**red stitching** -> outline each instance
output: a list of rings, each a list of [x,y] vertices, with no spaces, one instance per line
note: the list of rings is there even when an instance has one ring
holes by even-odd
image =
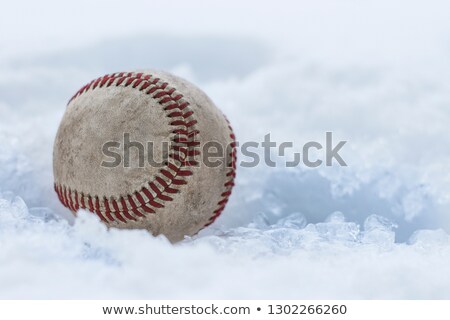
[[[115,211],[116,218],[117,217],[120,221],[120,219],[117,215],[118,213],[123,212],[125,216],[129,215],[128,209],[124,198],[122,197],[120,197],[119,201],[121,205],[122,209],[123,210],[119,210]]]
[[[142,191],[147,197],[149,199],[149,203],[154,207],[159,208],[163,208],[164,206],[164,205],[159,203],[155,201],[154,202],[154,197],[147,188],[143,188]]]
[[[180,126],[191,127],[197,123],[197,120],[193,120],[189,122],[188,122],[181,120],[176,120],[170,123],[170,125],[176,126]]]
[[[234,185],[234,179],[236,175],[236,163],[237,159],[236,152],[236,145],[235,136],[232,128],[227,118],[224,116],[226,121],[227,121],[230,132],[229,136],[232,141],[230,144],[231,150],[229,154],[231,161],[228,165],[229,169],[226,175],[229,179],[224,183],[225,191],[221,194],[221,198],[217,204],[217,208],[213,211],[213,215],[210,217],[208,222],[204,225],[202,229],[214,223],[216,219],[220,216],[224,209],[227,203],[232,192],[232,189]]]
[[[84,199],[84,197],[85,196],[81,195],[81,202],[80,200],[81,204],[81,208],[85,209],[86,207]]]
[[[179,135],[184,135],[188,137],[191,137],[199,133],[199,131],[198,130],[194,130],[190,131],[181,129],[179,129],[172,131],[172,132]]]
[[[172,184],[177,185],[182,185],[187,184],[187,181],[179,179],[173,179],[172,182]]]
[[[139,212],[138,207],[135,203],[131,195],[128,195],[128,200],[131,206],[132,211],[138,216],[140,217],[144,217],[146,216]],[[132,220],[136,220],[136,219],[130,215],[130,217],[132,217]]]
[[[105,215],[108,216],[106,217],[112,221],[113,220],[110,214],[111,212],[109,204],[109,201],[105,198],[104,197],[104,202],[105,210],[106,208]]]

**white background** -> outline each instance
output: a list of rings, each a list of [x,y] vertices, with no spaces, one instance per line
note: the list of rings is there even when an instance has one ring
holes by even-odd
[[[331,300],[323,301],[310,300],[306,301],[290,300],[279,300],[275,301],[265,300],[256,301],[252,300],[229,300],[225,301],[209,300],[186,300],[182,301],[164,300],[149,301],[141,300],[133,300],[99,301],[20,301],[0,302],[0,314],[12,320],[30,317],[50,320],[64,318],[69,320],[87,317],[98,319],[144,319],[148,318],[155,319],[229,319],[293,319],[297,318],[318,319],[344,319],[355,320],[363,318],[368,320],[405,318],[414,319],[432,318],[437,320],[448,319],[449,314],[447,301],[354,301]],[[174,315],[172,310],[181,310],[181,308],[188,308],[192,311],[192,305],[197,312],[211,311],[213,305],[218,313],[213,315],[205,314],[192,314]],[[103,314],[104,307],[122,308],[122,314]],[[141,310],[149,310],[146,314],[126,315],[123,308],[132,308],[137,312]],[[234,308],[245,308],[245,314],[220,314],[224,311],[229,313]],[[297,310],[295,314],[277,314],[278,305],[287,310]],[[333,314],[331,310],[340,310],[347,310],[342,314]],[[317,314],[315,310],[327,310],[328,314]],[[169,306],[172,314],[166,314]],[[158,314],[151,314],[150,310],[155,310]],[[269,305],[272,305],[272,315]],[[303,311],[307,314],[298,314]],[[162,305],[165,309],[159,309]],[[261,308],[260,312],[256,308]],[[309,314],[309,310],[314,314]],[[331,308],[326,307],[328,304]]]

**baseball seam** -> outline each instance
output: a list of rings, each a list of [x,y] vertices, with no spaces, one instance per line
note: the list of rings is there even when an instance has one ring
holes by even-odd
[[[229,200],[230,195],[231,195],[234,184],[234,180],[236,176],[236,161],[237,161],[235,136],[232,128],[228,119],[223,115],[228,125],[230,132],[229,136],[232,140],[228,147],[230,147],[229,158],[230,162],[227,163],[228,171],[226,174],[227,180],[224,184],[225,190],[221,195],[221,199],[217,202],[217,208],[213,211],[213,215],[209,218],[208,222],[204,225],[202,229],[214,223],[216,219],[220,216]]]

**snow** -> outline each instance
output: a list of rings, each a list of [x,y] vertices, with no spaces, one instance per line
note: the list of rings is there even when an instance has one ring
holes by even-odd
[[[450,277],[446,276],[450,265],[450,128],[450,26],[448,1],[342,1],[338,3],[297,1],[255,2],[218,4],[205,11],[203,1],[157,3],[131,1],[126,8],[113,1],[84,4],[83,0],[67,4],[46,0],[39,3],[10,2],[0,14],[0,112],[0,298],[122,298],[127,299],[216,298],[239,299],[311,298],[450,299]],[[277,157],[278,167],[238,168],[237,183],[227,209],[214,225],[174,246],[162,237],[155,238],[143,231],[107,230],[94,215],[82,211],[76,220],[60,205],[52,187],[52,143],[67,100],[82,84],[104,73],[147,67],[163,68],[185,77],[205,90],[230,119],[239,141],[261,141],[268,132],[275,142],[292,141],[298,152],[306,141],[325,142],[325,132],[332,131],[334,140],[347,140],[342,155],[349,167],[285,168]],[[129,25],[120,18],[129,15],[135,17]]]

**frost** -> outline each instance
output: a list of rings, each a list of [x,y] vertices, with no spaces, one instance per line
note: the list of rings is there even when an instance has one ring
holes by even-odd
[[[365,220],[364,225],[364,231],[362,239],[362,243],[373,244],[382,247],[390,247],[394,244],[395,238],[395,234],[394,229],[398,227],[389,220],[381,216],[371,215]]]

